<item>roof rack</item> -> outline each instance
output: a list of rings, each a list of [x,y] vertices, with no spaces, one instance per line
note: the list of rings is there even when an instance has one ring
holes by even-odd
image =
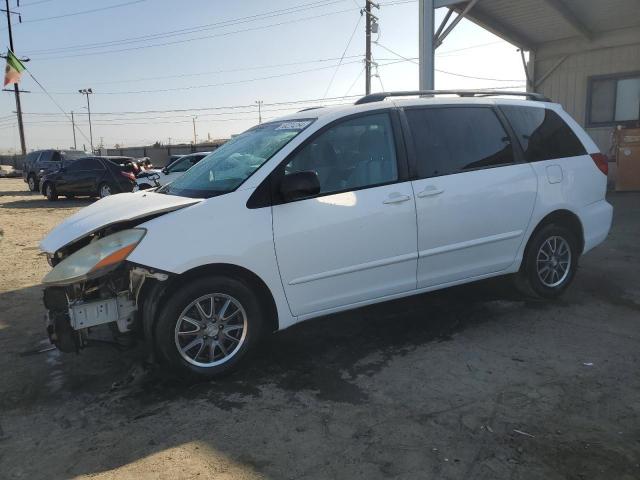
[[[381,101],[388,97],[415,96],[454,95],[462,97],[508,96],[516,96],[525,97],[528,99],[536,101],[550,102],[550,99],[541,94],[533,92],[507,91],[496,90],[418,90],[414,91],[381,92],[370,94],[360,98],[355,103],[355,105],[363,104]]]

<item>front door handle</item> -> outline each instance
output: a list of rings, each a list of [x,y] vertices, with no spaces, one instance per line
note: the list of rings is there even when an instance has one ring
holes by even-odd
[[[407,195],[399,194],[391,194],[388,198],[383,201],[384,204],[394,204],[403,202],[407,201],[411,199],[411,196]]]
[[[424,190],[418,193],[417,195],[419,198],[423,198],[438,195],[444,192],[444,189],[439,188],[435,186],[427,186]]]

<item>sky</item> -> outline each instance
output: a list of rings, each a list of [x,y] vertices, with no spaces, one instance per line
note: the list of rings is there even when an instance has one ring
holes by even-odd
[[[107,147],[193,142],[194,117],[197,140],[226,138],[258,123],[257,101],[262,101],[262,120],[268,120],[310,106],[353,102],[365,89],[363,56],[365,48],[364,19],[359,12],[365,0],[237,0],[89,0],[22,0],[19,8],[10,0],[11,8],[21,13],[22,24],[14,14],[14,44],[16,55],[32,59],[25,65],[49,95],[25,72],[20,87],[31,92],[22,95],[27,149],[73,147],[73,133],[69,113],[74,111],[78,149],[89,149],[89,128],[85,97],[77,90],[91,87],[95,93],[90,96],[94,145]],[[436,89],[515,87],[524,89],[525,75],[517,48],[464,19],[436,51]],[[374,13],[379,19],[379,32],[373,35],[373,59],[379,66],[373,70],[372,91],[418,89],[418,0],[382,0]],[[20,150],[13,94],[5,91],[0,97],[0,151]],[[4,51],[9,46],[6,25],[0,31]],[[436,26],[445,15],[446,8],[436,11]]]

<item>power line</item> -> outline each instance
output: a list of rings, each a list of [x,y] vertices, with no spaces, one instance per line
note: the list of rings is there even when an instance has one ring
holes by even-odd
[[[95,85],[102,85],[122,83],[128,83],[153,80],[160,80],[178,78],[226,73],[230,73],[255,70],[275,68],[308,64],[317,63],[322,63],[330,61],[340,60],[341,57],[331,57],[322,59],[294,62],[247,67],[230,69],[201,72],[187,73],[171,75],[151,77],[144,77],[132,79],[124,79],[91,83]],[[342,57],[349,59],[361,57],[363,55],[353,55]]]
[[[118,4],[87,10],[75,12],[53,16],[37,18],[23,21],[22,23],[31,23],[44,21],[57,19],[74,16],[92,13],[118,8],[143,2],[147,0],[134,0]]]
[[[49,60],[99,55],[152,48],[177,45],[200,40],[223,37],[236,34],[262,30],[309,20],[316,20],[320,18],[343,13],[355,10],[351,8],[301,18],[284,21],[268,25],[249,28],[216,34],[194,37],[186,39],[140,46],[117,49],[108,50],[97,52],[80,54],[66,55],[39,58],[39,60]]]
[[[161,113],[177,113],[214,110],[225,110],[255,107],[255,104],[245,104],[243,105],[235,105],[208,107],[201,107],[177,109],[155,110],[133,111],[107,112],[92,112],[92,116],[101,115],[131,115],[138,114]],[[273,102],[269,103],[265,102],[262,106],[273,106],[294,105],[314,103],[337,100],[342,100],[346,98],[352,98],[361,96],[359,95],[344,95],[346,96],[323,98],[303,99],[287,101]],[[25,115],[60,115],[56,113],[44,112],[30,112]],[[86,115],[82,112],[78,112],[77,115]]]
[[[453,76],[471,79],[478,80],[493,81],[510,82],[514,82],[521,81],[521,79],[502,79],[486,77],[473,76],[434,68],[437,72]],[[416,64],[419,64],[414,60],[406,57],[384,46],[379,43],[375,43],[380,47],[406,61]]]
[[[324,93],[323,98],[327,95],[332,85],[336,75],[339,68],[342,64],[344,58],[358,28],[360,24],[362,17],[362,12],[360,16],[359,16],[353,31],[350,36],[343,52],[337,65],[336,66],[332,76],[328,85]]]
[[[159,89],[151,89],[132,91],[117,91],[95,92],[93,94],[102,95],[120,95],[157,93],[198,89],[242,84],[271,79],[284,77],[334,68],[337,65],[329,65],[331,66],[326,66],[278,74],[234,81],[221,82],[209,84],[184,86]],[[68,92],[51,92],[60,95],[70,95],[76,93]],[[359,61],[345,62],[344,65],[359,63]]]
[[[38,50],[29,53],[31,56],[43,53],[58,53],[67,51],[93,49],[98,48],[128,44],[194,33],[242,24],[251,22],[300,12],[325,6],[341,3],[346,0],[333,0],[328,2],[318,1],[311,2],[281,9],[273,10],[258,14],[240,17],[197,26],[138,36],[104,42],[98,42],[74,45],[69,46]]]

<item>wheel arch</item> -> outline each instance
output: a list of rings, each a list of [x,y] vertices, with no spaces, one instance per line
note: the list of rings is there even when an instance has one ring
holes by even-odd
[[[582,223],[577,215],[572,211],[565,209],[559,209],[549,213],[541,219],[528,237],[526,246],[523,258],[526,258],[527,253],[531,239],[535,236],[538,231],[549,224],[553,224],[560,225],[569,229],[575,234],[579,244],[578,244],[580,255],[583,251],[585,242],[584,237],[584,231]]]
[[[155,285],[149,293],[150,297],[143,305],[143,319],[145,336],[152,338],[157,318],[157,313],[167,301],[171,293],[185,283],[210,275],[219,275],[232,277],[246,282],[255,287],[260,303],[267,311],[267,324],[271,331],[275,331],[279,329],[278,311],[273,294],[265,282],[255,273],[243,267],[234,264],[224,263],[214,263],[199,266],[179,274],[173,275],[165,282],[153,282]]]

